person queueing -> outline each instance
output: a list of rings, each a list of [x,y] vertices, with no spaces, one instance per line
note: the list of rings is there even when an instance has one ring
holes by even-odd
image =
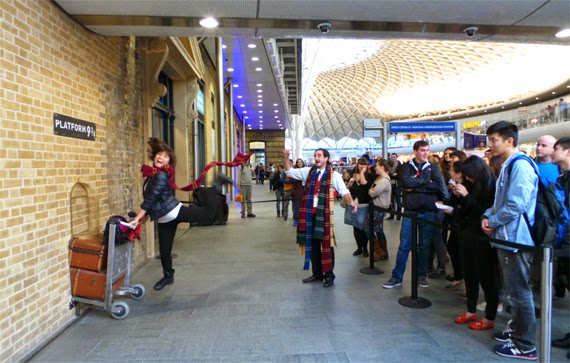
[[[148,156],[153,162],[153,168],[149,173],[143,185],[143,200],[140,211],[130,223],[136,225],[145,220],[147,216],[158,222],[158,234],[160,255],[164,276],[152,288],[158,291],[174,282],[174,270],[172,266],[172,258],[171,254],[176,230],[179,223],[207,223],[214,218],[217,206],[218,193],[221,189],[222,184],[231,183],[231,179],[226,176],[219,174],[215,183],[217,190],[209,187],[206,193],[208,199],[204,201],[205,207],[192,206],[186,207],[174,196],[174,192],[177,188],[174,182],[174,168],[176,164],[176,157],[169,145],[156,138],[150,138],[148,142],[149,147]],[[143,175],[145,175],[144,169],[143,165]]]
[[[285,159],[285,170],[288,176],[303,181],[306,185],[300,208],[297,232],[297,241],[305,250],[305,258],[304,269],[308,271],[310,263],[312,267],[312,276],[303,279],[303,283],[310,283],[323,281],[323,287],[333,287],[335,276],[333,272],[334,264],[334,248],[336,244],[334,236],[334,220],[333,216],[334,208],[334,194],[333,189],[339,193],[353,209],[353,213],[357,212],[358,208],[345,185],[340,174],[332,169],[329,152],[325,149],[317,149],[314,154],[314,166],[297,169],[293,169],[288,162],[290,153],[287,149],[283,151]]]
[[[382,208],[388,208],[390,205],[392,195],[392,186],[389,174],[391,169],[391,163],[386,160],[377,160],[375,167],[375,172],[378,176],[372,185],[368,192],[373,202],[374,206]],[[374,240],[374,261],[384,260],[388,260],[389,254],[387,248],[387,242],[383,226],[384,224],[385,212],[374,209],[373,214],[373,235],[367,237],[371,240]],[[367,234],[369,233],[369,217],[367,217],[364,228]]]
[[[353,252],[353,256],[363,255],[363,257],[369,257],[368,247],[367,249],[368,237],[363,223],[365,218],[368,214],[368,203],[370,202],[371,198],[368,192],[375,179],[374,175],[368,171],[368,160],[362,156],[358,161],[357,165],[354,170],[353,176],[349,180],[347,186],[353,199],[358,201],[359,214],[364,214],[362,221],[359,226],[353,225],[353,233],[357,247],[357,249]]]
[[[497,250],[490,245],[487,237],[480,228],[480,217],[487,209],[493,205],[495,193],[495,178],[486,162],[477,156],[471,156],[464,161],[456,161],[451,168],[451,174],[456,183],[451,192],[459,198],[459,208],[455,209],[457,216],[457,223],[461,229],[458,234],[459,240],[463,247],[463,263],[467,302],[467,312],[454,319],[456,323],[460,324],[474,321],[468,326],[475,330],[487,330],[495,327],[495,319],[499,303],[500,287],[500,269]],[[484,318],[477,321],[476,309],[479,293],[479,284],[483,290],[486,303]]]
[[[302,181],[292,178],[291,177],[290,181],[293,185],[292,199],[293,211],[293,227],[297,227],[298,223],[298,217],[301,201],[303,194],[304,186]],[[305,162],[300,158],[296,160],[294,167],[297,169],[305,167]]]

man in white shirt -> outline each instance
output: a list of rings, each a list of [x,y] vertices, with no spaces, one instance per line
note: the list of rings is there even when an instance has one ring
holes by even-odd
[[[344,198],[351,207],[353,214],[357,212],[357,207],[344,183],[340,174],[332,169],[329,152],[325,149],[317,149],[314,154],[314,166],[294,169],[289,165],[290,154],[288,150],[283,151],[285,159],[285,171],[288,176],[301,181],[306,185],[299,212],[297,231],[297,242],[301,247],[305,247],[305,260],[304,269],[309,270],[309,260],[312,267],[312,276],[302,279],[304,283],[323,281],[323,287],[329,287],[333,285],[335,276],[333,272],[334,264],[334,248],[336,244],[334,234],[334,189]]]

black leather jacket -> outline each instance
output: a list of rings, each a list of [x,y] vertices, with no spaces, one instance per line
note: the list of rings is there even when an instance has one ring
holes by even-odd
[[[445,185],[443,177],[438,166],[427,162],[418,167],[414,165],[412,160],[402,165],[399,174],[399,185],[404,189],[403,198],[403,204],[406,211],[424,212],[429,211],[438,211],[434,203],[439,200],[449,201],[449,194]]]
[[[180,203],[173,194],[173,191],[168,182],[168,176],[166,172],[160,172],[150,177],[148,177],[143,186],[143,198],[144,200],[140,208],[146,210],[152,221],[155,220],[165,215],[175,208]]]

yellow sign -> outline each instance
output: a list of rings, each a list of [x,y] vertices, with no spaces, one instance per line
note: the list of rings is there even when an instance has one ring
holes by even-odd
[[[481,122],[479,121],[475,121],[477,122],[472,122],[466,123],[462,126],[465,128],[472,128],[481,126]]]

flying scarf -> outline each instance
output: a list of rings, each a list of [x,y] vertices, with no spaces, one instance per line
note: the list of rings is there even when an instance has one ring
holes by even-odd
[[[297,242],[300,246],[305,246],[305,251],[304,270],[308,270],[310,265],[310,259],[313,239],[322,240],[321,256],[322,270],[323,274],[333,270],[331,252],[331,248],[334,244],[334,236],[332,231],[333,225],[333,210],[330,203],[334,203],[334,195],[331,190],[332,188],[332,175],[333,171],[331,166],[327,166],[319,182],[317,179],[318,174],[316,168],[311,169],[307,178],[308,182],[302,199],[298,217]],[[314,194],[318,189],[318,199],[314,219],[313,216]]]
[[[141,170],[143,177],[149,177],[155,175],[159,172],[163,171],[167,173],[170,187],[175,190],[188,191],[192,191],[201,185],[205,176],[210,169],[215,166],[228,166],[233,167],[244,164],[251,156],[254,152],[247,154],[238,153],[232,162],[220,162],[216,161],[208,163],[196,180],[187,186],[180,188],[175,183],[175,168],[167,164],[164,168],[156,168],[145,164],[141,166]]]

